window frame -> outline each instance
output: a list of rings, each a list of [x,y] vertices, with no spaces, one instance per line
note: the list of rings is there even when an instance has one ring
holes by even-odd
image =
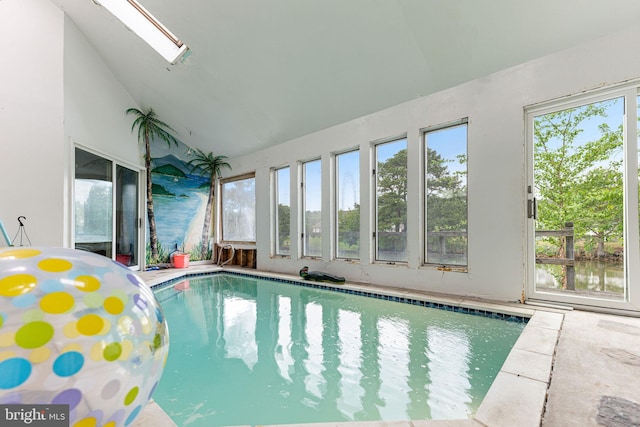
[[[358,146],[354,148],[345,150],[333,154],[334,170],[334,194],[335,198],[334,203],[335,208],[333,214],[334,226],[334,257],[336,260],[355,261],[359,261],[361,257],[360,255],[361,243],[360,236],[358,236],[358,255],[355,257],[340,256],[340,251],[339,247],[340,243],[340,218],[339,220],[341,190],[340,186],[341,182],[340,177],[340,156],[356,153],[358,157],[357,162],[357,178],[354,183],[357,190],[357,200],[353,202],[358,203],[359,209],[361,209],[360,176],[360,150]],[[360,222],[360,217],[358,212],[358,220],[359,222],[358,233],[360,232],[362,225]]]
[[[288,179],[285,184],[289,190],[289,200],[288,205],[290,213],[289,224],[289,240],[292,241],[291,230],[291,196],[290,192],[291,178],[291,165],[285,165],[272,168],[273,197],[272,208],[273,209],[272,222],[273,231],[272,236],[272,255],[278,257],[291,258],[291,247],[290,245],[288,253],[281,253],[279,244],[280,240],[280,218],[279,214],[280,198],[280,177],[279,173],[284,170],[288,171]]]
[[[307,247],[306,243],[307,233],[307,228],[306,224],[307,218],[306,212],[307,202],[307,172],[306,165],[316,162],[319,164],[319,170],[320,192],[319,196],[320,208],[320,222],[322,225],[322,200],[323,196],[322,167],[322,157],[317,157],[308,160],[300,161],[300,196],[299,200],[301,225],[302,230],[300,234],[300,250],[301,258],[312,259],[321,259],[323,256],[322,245],[323,232],[321,227],[320,234],[320,254],[311,254],[307,253]]]
[[[220,220],[219,224],[220,228],[220,242],[225,243],[236,244],[255,245],[257,237],[257,216],[255,194],[255,172],[253,172],[222,179],[220,179],[219,189],[220,189],[219,193],[220,207],[219,211],[220,213]],[[224,226],[225,222],[224,202],[225,204],[224,186],[231,183],[246,180],[254,179],[254,198],[253,202],[254,224],[254,233],[253,240],[234,240],[225,238]]]
[[[136,0],[128,0],[124,1],[112,0],[94,0],[95,4],[105,8],[115,17],[123,23],[126,28],[131,30],[143,40],[167,61],[171,64],[175,64],[189,51],[189,47],[177,37],[164,25]]]
[[[469,194],[468,183],[469,161],[468,157],[469,149],[469,118],[465,117],[456,120],[438,124],[420,129],[420,134],[422,149],[422,193],[423,200],[422,207],[423,216],[422,220],[423,234],[423,265],[457,271],[468,272],[469,260]],[[466,222],[465,239],[465,251],[464,255],[466,260],[465,264],[461,264],[446,262],[430,262],[428,254],[428,242],[429,244],[428,228],[429,214],[427,193],[429,188],[428,179],[428,134],[445,131],[451,129],[457,128],[462,126],[466,127],[465,136],[465,146],[464,155],[466,159],[466,165],[464,173],[466,177],[465,182],[465,218]]]
[[[378,148],[383,145],[394,143],[401,141],[405,141],[405,147],[403,148],[408,154],[409,144],[408,134],[403,134],[378,140],[371,143],[372,175],[372,183],[371,187],[372,191],[372,208],[371,217],[373,230],[372,235],[372,259],[373,263],[382,263],[391,265],[400,264],[408,265],[408,238],[407,234],[408,224],[404,223],[405,241],[405,259],[401,260],[390,260],[379,258],[379,242],[380,238],[378,230],[379,211],[378,188],[378,175],[379,157]],[[409,175],[409,166],[407,157],[406,172],[407,185],[408,185]],[[406,207],[408,215],[408,193],[405,209]]]
[[[640,293],[640,265],[637,261],[640,257],[640,224],[638,211],[640,206],[638,165],[640,161],[638,126],[637,120],[640,115],[640,81],[635,80],[608,86],[583,93],[553,99],[524,107],[526,154],[526,187],[534,186],[534,121],[536,117],[617,97],[624,97],[623,150],[624,163],[623,170],[624,199],[623,203],[624,215],[624,242],[625,246],[624,275],[626,290],[624,300],[616,300],[579,295],[553,294],[536,289],[535,218],[529,217],[527,221],[526,234],[526,296],[529,301],[547,301],[581,307],[602,307],[606,309],[639,311],[640,301],[636,296]],[[532,203],[533,193],[527,192],[523,207],[525,214]]]

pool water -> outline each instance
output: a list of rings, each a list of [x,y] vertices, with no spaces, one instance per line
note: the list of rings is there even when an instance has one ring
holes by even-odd
[[[474,414],[524,327],[523,323],[418,306],[251,277],[217,274],[187,280],[165,286],[155,292],[163,307],[170,331],[170,352],[163,376],[153,398],[179,426],[198,427],[319,422],[438,419],[465,419]]]

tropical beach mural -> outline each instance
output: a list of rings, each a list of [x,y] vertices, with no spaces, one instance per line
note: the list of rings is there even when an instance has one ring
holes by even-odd
[[[210,185],[209,176],[204,176],[197,170],[193,172],[188,163],[194,151],[180,141],[178,145],[169,147],[156,143],[151,149],[152,156],[151,169],[153,188],[153,197],[159,250],[158,257],[158,262],[168,262],[170,254],[177,250],[190,254],[190,260],[210,259],[211,253],[209,246],[209,241],[202,242],[201,232],[205,218]],[[203,256],[203,243],[206,250]]]
[[[146,265],[171,262],[171,254],[179,251],[190,255],[191,260],[206,260],[211,258],[211,227],[215,181],[221,174],[222,167],[230,168],[225,156],[217,156],[189,147],[174,136],[175,130],[168,124],[159,119],[153,109],[142,111],[136,108],[128,108],[125,114],[134,116],[131,131],[136,132],[147,172],[146,188],[147,200],[147,226]]]

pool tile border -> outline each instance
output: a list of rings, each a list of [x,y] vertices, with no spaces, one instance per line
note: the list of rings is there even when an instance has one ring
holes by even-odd
[[[261,279],[310,288],[366,297],[442,310],[459,313],[467,314],[519,323],[526,323],[530,320],[529,316],[504,313],[472,307],[454,305],[415,298],[362,290],[352,288],[347,285],[335,285],[333,286],[318,282],[311,282],[299,280],[295,280],[227,270],[219,270],[217,271],[198,272],[186,273],[179,277],[169,279],[151,286],[152,289],[163,287],[185,280],[187,278],[192,278],[225,274],[256,279]]]

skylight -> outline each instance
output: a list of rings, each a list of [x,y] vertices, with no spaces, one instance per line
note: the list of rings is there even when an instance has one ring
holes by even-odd
[[[135,0],[93,0],[98,4],[104,7],[121,21],[130,29],[145,41],[170,63],[174,64],[187,52],[189,48],[154,17],[141,5]]]

